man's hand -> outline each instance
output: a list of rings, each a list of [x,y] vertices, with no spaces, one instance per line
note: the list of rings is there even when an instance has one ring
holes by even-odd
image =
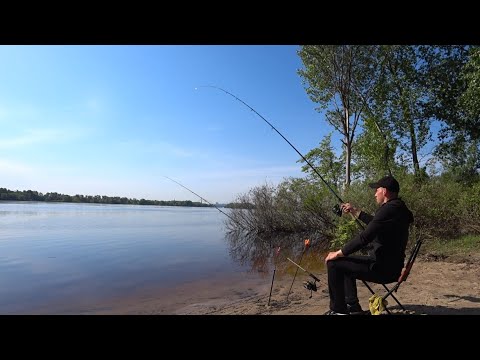
[[[342,205],[341,203],[341,208],[344,213],[351,213],[354,217],[358,217],[360,210],[354,207],[349,203],[343,203]]]
[[[331,260],[333,260],[339,257],[343,257],[344,256],[341,250],[340,250],[333,252],[329,252],[325,259],[325,263],[326,263]]]

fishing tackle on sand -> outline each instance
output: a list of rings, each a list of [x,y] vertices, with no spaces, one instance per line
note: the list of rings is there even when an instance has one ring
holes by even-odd
[[[305,241],[304,239],[304,250],[303,250],[300,258],[299,263],[301,263],[303,256],[307,249],[309,248],[310,244],[310,239],[306,239]],[[297,266],[291,285],[287,294],[286,301],[287,301],[294,283],[295,279],[297,275],[298,271],[299,268]],[[316,287],[315,290],[316,292]]]
[[[317,289],[316,282],[320,282],[320,279],[319,279],[314,275],[310,272],[305,269],[298,264],[294,262],[294,261],[287,257],[287,259],[299,268],[305,272],[311,277],[315,280],[313,281],[308,281],[304,282],[304,286],[306,289],[311,291],[310,299],[312,296],[314,290],[316,293]]]

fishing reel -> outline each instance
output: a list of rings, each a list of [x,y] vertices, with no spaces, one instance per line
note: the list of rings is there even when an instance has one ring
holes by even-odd
[[[313,291],[317,292],[317,288],[316,281],[313,281],[310,280],[303,282],[304,289],[305,288],[311,292],[310,298],[312,298],[313,294]]]
[[[342,210],[339,204],[335,204],[332,209],[332,210],[337,216],[341,217],[342,215]]]

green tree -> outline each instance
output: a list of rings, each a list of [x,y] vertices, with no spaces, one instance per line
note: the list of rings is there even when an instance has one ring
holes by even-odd
[[[459,109],[459,116],[449,123],[454,132],[448,141],[442,142],[437,148],[437,154],[441,159],[443,165],[448,173],[452,175],[456,181],[466,184],[470,184],[479,180],[480,158],[480,48],[472,48],[469,60],[463,68],[461,72],[461,81],[464,81],[465,90],[459,97],[458,105]]]
[[[415,46],[393,45],[381,46],[378,55],[379,66],[376,75],[376,84],[374,93],[370,98],[368,113],[373,119],[381,119],[383,133],[395,134],[398,147],[406,153],[411,162],[414,174],[419,178],[422,173],[420,167],[419,152],[428,142],[430,134],[430,119],[423,112],[422,102],[426,95],[426,89],[420,75],[420,67],[423,60],[419,48]]]
[[[480,176],[479,172],[480,166],[480,140],[471,140],[467,134],[461,132],[457,132],[454,138],[450,139],[450,141],[441,143],[437,148],[435,153],[440,160],[441,165],[442,164],[444,176],[451,177],[457,182],[461,183],[468,186],[476,182],[480,181]]]
[[[480,94],[478,82],[480,75],[480,62],[477,48],[463,45],[455,46],[420,47],[420,51],[424,60],[420,69],[420,77],[423,81],[427,89],[426,100],[423,107],[425,115],[440,122],[441,126],[438,136],[438,144],[435,148],[434,154],[442,165],[445,175],[452,176],[458,181],[467,182],[473,181],[478,168],[478,141],[480,137],[479,125],[480,102],[477,98]]]
[[[465,81],[466,90],[460,95],[459,105],[461,113],[460,122],[457,126],[464,130],[469,137],[473,140],[477,140],[480,139],[480,48],[472,48],[470,59],[462,70],[462,74],[461,78]]]
[[[339,157],[335,154],[334,149],[331,143],[331,139],[332,133],[330,133],[320,142],[319,147],[310,150],[305,156],[309,163],[313,165],[318,172],[322,175],[326,182],[340,189],[340,187],[345,178],[343,171],[343,156]],[[301,170],[314,178],[317,177],[311,167],[306,164],[302,166]],[[297,161],[303,163],[304,162],[303,158]]]
[[[302,46],[298,53],[305,67],[297,71],[306,87],[307,94],[313,102],[319,104],[317,111],[321,112],[325,111],[325,118],[332,127],[341,134],[345,153],[345,185],[350,185],[351,179],[351,164],[352,148],[358,123],[365,108],[365,104],[372,86],[373,74],[375,70],[375,64],[371,61],[377,48],[373,46],[345,45],[310,45]]]
[[[354,153],[353,158],[354,164],[352,168],[356,178],[363,179],[376,179],[381,174],[387,175],[391,172],[396,173],[395,153],[398,142],[390,133],[380,133],[373,118],[366,118],[362,125],[362,133],[358,136],[354,146]]]
[[[423,110],[427,116],[443,123],[444,127],[439,135],[441,141],[452,136],[457,130],[467,130],[473,134],[477,133],[480,123],[469,123],[467,119],[471,109],[476,107],[471,107],[475,102],[474,97],[476,93],[475,88],[475,74],[478,70],[478,59],[477,50],[469,46],[452,46],[421,46],[419,50],[423,60],[419,70],[419,77],[427,90]],[[469,63],[470,51],[472,55]],[[471,92],[467,91],[468,86]]]

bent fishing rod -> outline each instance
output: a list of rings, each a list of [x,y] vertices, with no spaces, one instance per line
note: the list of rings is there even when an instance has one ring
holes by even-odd
[[[288,139],[267,120],[259,113],[244,101],[235,95],[224,89],[216,86],[202,86],[217,89],[231,96],[235,99],[243,104],[260,117],[264,121],[284,139],[296,152],[314,172],[320,178],[330,191],[340,203],[345,203],[340,197],[331,187],[321,175],[315,168],[297,149]],[[311,291],[311,298],[312,294],[312,291],[316,291],[316,283],[308,282],[304,284],[305,288]],[[358,218],[356,217],[350,212],[350,214],[360,228],[360,229],[364,230],[365,228]],[[337,215],[341,217],[342,213],[340,208],[337,203],[337,208],[334,210]],[[384,134],[381,130],[376,121],[375,122],[376,126],[382,135],[385,139],[387,148],[388,150],[388,145]],[[313,277],[313,275],[302,268],[298,264],[294,264],[309,274],[309,275]],[[361,281],[364,283],[368,288],[368,286],[364,280]],[[390,168],[388,167],[389,173],[391,174]],[[318,282],[317,278],[313,278]],[[290,260],[293,264],[293,260],[287,259]]]
[[[199,86],[201,87],[205,87],[217,89],[231,96],[235,99],[243,104],[260,117],[264,121],[284,139],[296,152],[303,160],[315,173],[323,182],[340,203],[345,203],[336,192],[332,188],[315,168],[297,149],[290,141],[265,118],[253,108],[244,101],[235,95],[228,91],[222,88],[212,85],[207,86]],[[354,219],[361,229],[364,229],[364,227],[360,221],[356,217],[351,214]],[[341,215],[341,210],[339,214],[337,210],[337,214]]]

